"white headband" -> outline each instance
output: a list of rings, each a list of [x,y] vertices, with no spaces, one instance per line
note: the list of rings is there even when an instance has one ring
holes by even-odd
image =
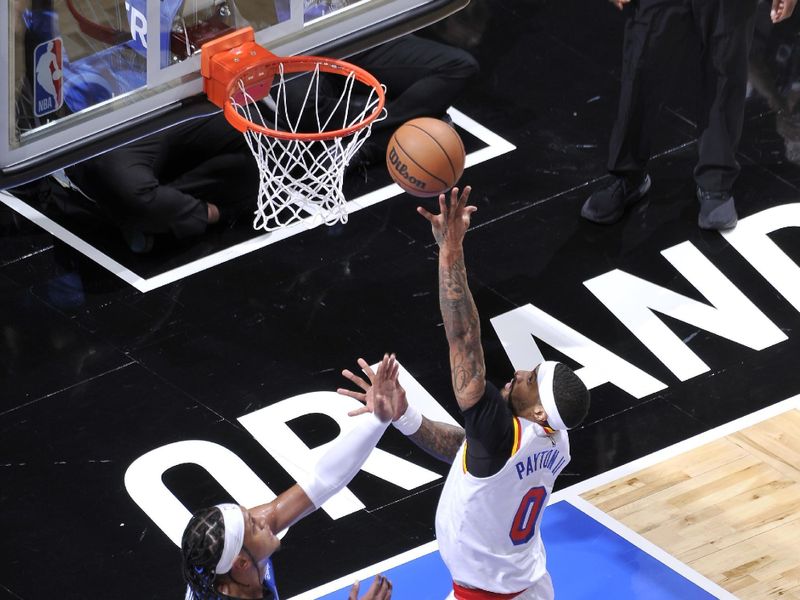
[[[547,422],[552,429],[559,430],[567,430],[568,428],[564,423],[557,408],[554,393],[554,378],[555,366],[560,363],[553,361],[544,361],[538,366],[537,375],[537,384],[540,401],[547,414]]]
[[[222,554],[216,568],[216,573],[223,574],[230,571],[236,558],[243,547],[244,533],[244,518],[242,510],[238,504],[220,504],[215,506],[222,512],[224,527],[224,542]]]

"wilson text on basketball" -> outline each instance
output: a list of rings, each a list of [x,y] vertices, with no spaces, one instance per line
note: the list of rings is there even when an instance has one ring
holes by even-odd
[[[396,173],[410,184],[423,191],[426,187],[425,182],[419,180],[414,176],[409,174],[407,165],[401,160],[394,147],[393,146],[390,150],[389,160]]]

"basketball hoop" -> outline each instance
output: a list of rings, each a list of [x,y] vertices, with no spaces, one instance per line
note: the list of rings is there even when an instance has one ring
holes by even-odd
[[[204,78],[204,89],[210,100],[222,108],[229,123],[243,134],[259,166],[260,176],[258,203],[253,228],[273,231],[302,220],[312,227],[323,223],[330,225],[347,222],[346,202],[342,190],[345,168],[371,132],[372,124],[384,116],[385,93],[381,84],[368,72],[347,62],[315,56],[278,57],[255,43],[252,28],[244,28],[202,46],[201,71]],[[326,73],[340,76],[338,98],[321,93],[321,77]],[[298,107],[288,97],[303,97]],[[287,92],[288,81],[294,88]]]

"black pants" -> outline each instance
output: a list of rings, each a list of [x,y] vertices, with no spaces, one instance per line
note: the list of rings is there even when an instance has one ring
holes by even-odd
[[[70,168],[66,172],[72,182],[109,214],[117,223],[148,233],[172,232],[178,239],[203,233],[207,226],[207,203],[213,203],[223,211],[255,207],[259,182],[257,166],[241,134],[228,124],[221,113],[213,116],[188,121],[106,153]]]
[[[702,76],[698,118],[698,161],[694,173],[696,184],[707,191],[729,191],[741,169],[735,157],[742,129],[747,79],[748,48],[752,35],[757,0],[634,0],[632,13],[626,22],[621,89],[618,113],[610,141],[608,168],[612,174],[621,175],[644,170],[651,155],[651,144],[664,86],[676,83],[676,75],[681,66],[681,58],[700,60]],[[697,46],[696,39],[700,44],[700,57],[687,57],[680,50]]]

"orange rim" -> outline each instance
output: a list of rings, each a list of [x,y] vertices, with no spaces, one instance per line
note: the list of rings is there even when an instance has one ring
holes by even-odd
[[[324,57],[300,56],[282,57],[250,66],[237,75],[228,85],[227,92],[228,97],[224,104],[223,110],[226,118],[233,127],[242,132],[248,131],[285,140],[321,141],[350,135],[372,123],[382,113],[385,102],[385,93],[379,81],[371,74],[360,67],[344,61]],[[276,130],[256,124],[242,116],[233,106],[231,97],[239,81],[249,72],[258,68],[268,67],[277,74],[280,64],[284,64],[284,73],[312,72],[318,64],[321,71],[348,77],[352,72],[358,81],[374,89],[378,97],[378,103],[371,113],[361,121],[343,129],[314,133],[296,133]]]

